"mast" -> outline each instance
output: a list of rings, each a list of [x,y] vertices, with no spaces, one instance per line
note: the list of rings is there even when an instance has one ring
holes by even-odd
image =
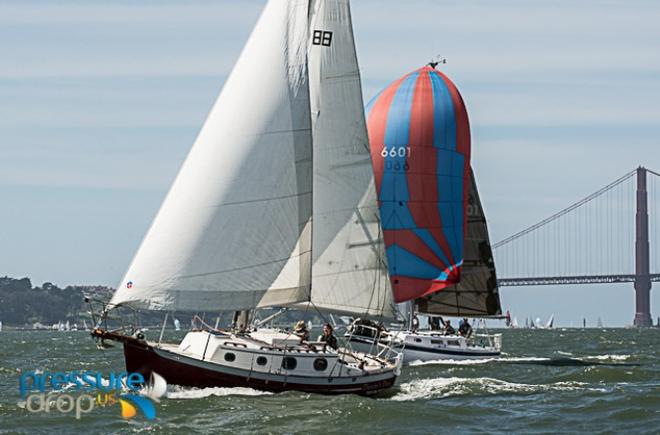
[[[233,316],[232,323],[232,329],[237,332],[244,332],[248,329],[251,311],[249,310],[242,310],[238,311],[235,311]]]

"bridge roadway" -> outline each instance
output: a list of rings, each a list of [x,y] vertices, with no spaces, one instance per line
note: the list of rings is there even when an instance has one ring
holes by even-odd
[[[502,287],[507,286],[525,286],[548,285],[592,284],[613,283],[621,283],[634,282],[636,277],[635,273],[628,275],[599,275],[577,276],[538,277],[518,278],[506,278],[498,279],[498,285]],[[660,282],[660,274],[649,274],[650,281],[655,282]]]

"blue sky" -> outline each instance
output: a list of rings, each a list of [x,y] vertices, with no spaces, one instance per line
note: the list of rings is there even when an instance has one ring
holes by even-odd
[[[184,158],[254,24],[264,2],[255,0],[215,1],[12,1],[0,1],[0,257],[0,275],[29,276],[35,282],[117,284]],[[366,101],[391,81],[440,54],[449,60],[442,69],[456,82],[467,104],[472,125],[473,160],[493,239],[498,240],[541,219],[605,185],[640,164],[660,170],[660,5],[651,1],[451,1],[425,0],[392,1],[354,0],[353,17]],[[593,323],[599,315],[607,325],[630,324],[633,314],[632,285],[501,289],[504,304],[521,319],[528,315],[546,317],[554,311],[560,324],[577,324],[584,315]],[[660,315],[660,297],[655,289],[652,314]]]

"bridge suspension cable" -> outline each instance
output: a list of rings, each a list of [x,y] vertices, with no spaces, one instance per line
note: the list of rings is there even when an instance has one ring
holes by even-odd
[[[602,188],[547,218],[494,244],[494,256],[501,285],[518,285],[626,282],[636,274],[635,260],[637,199],[640,194],[648,197],[648,231],[651,281],[656,281],[660,272],[660,232],[658,220],[658,186],[660,182],[660,174],[640,167],[623,175]],[[639,191],[636,181],[641,170],[648,175],[645,192]]]
[[[644,327],[652,325],[650,310],[650,292],[653,282],[660,282],[660,228],[659,201],[660,174],[640,166],[599,190],[543,220],[493,245],[498,274],[498,286],[527,286],[567,284],[609,284],[631,282],[635,291],[635,312],[633,325]]]
[[[636,170],[633,170],[628,173],[588,196],[564,209],[545,219],[525,229],[494,244],[491,248],[496,249],[509,243],[553,221],[554,221],[567,214],[579,207],[591,201],[609,191],[618,185],[635,175]],[[655,175],[659,175],[657,173],[653,172]]]

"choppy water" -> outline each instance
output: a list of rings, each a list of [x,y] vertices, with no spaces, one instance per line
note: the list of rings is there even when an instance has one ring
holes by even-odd
[[[406,368],[395,389],[382,397],[336,396],[332,397],[297,393],[271,394],[248,389],[209,388],[199,389],[170,387],[167,395],[158,406],[158,418],[151,422],[139,416],[132,420],[121,420],[118,406],[95,410],[78,421],[71,415],[51,414],[32,414],[18,407],[18,369],[59,371],[88,370],[106,372],[123,370],[121,348],[98,351],[86,332],[33,332],[7,331],[0,333],[0,432],[17,433],[308,433],[429,433],[502,432],[581,433],[585,432],[634,433],[660,433],[660,330],[610,329],[527,331],[503,331],[505,355],[500,360],[478,361],[446,361],[415,363]]]

